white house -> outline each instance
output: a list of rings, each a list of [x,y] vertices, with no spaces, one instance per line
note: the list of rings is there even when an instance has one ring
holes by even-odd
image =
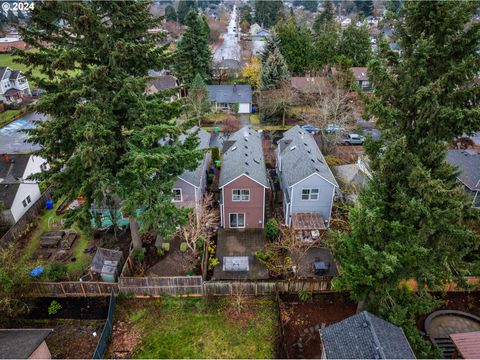
[[[22,102],[25,96],[31,96],[31,92],[28,81],[22,72],[17,70],[13,70],[8,67],[0,67],[0,100],[8,104],[13,103],[18,103]]]
[[[27,178],[33,174],[47,170],[48,166],[46,162],[43,158],[27,154],[3,154],[0,163],[0,200],[3,204],[4,209],[1,215],[3,221],[12,225],[17,222],[30,207],[40,198],[41,194],[38,182]]]

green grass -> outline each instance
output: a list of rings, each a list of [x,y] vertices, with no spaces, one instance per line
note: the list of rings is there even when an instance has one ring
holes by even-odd
[[[28,68],[25,64],[22,64],[14,62],[14,57],[12,54],[4,53],[0,55],[0,66],[4,66],[9,67],[15,70],[19,70],[23,72],[27,72]],[[36,69],[35,68],[32,72],[33,75],[42,77],[43,75]],[[32,87],[36,85],[31,83],[30,86]]]
[[[260,124],[260,118],[258,114],[251,114],[249,118],[249,120],[252,125],[256,125]]]
[[[245,302],[241,308],[236,307],[234,301],[235,297],[210,299],[204,298],[177,298],[165,297],[160,300],[128,300],[118,301],[116,313],[116,321],[127,321],[127,326],[141,334],[141,339],[131,355],[134,358],[274,358],[274,347],[277,316],[273,300],[265,298],[244,297]],[[139,309],[145,311],[149,316],[143,316]]]
[[[5,125],[11,121],[11,119],[18,115],[21,111],[22,110],[7,110],[2,113],[0,113],[0,127],[4,126]]]

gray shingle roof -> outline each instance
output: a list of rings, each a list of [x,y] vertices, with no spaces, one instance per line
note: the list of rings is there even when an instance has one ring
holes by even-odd
[[[227,103],[231,104],[238,103],[252,103],[252,89],[250,85],[240,84],[236,85],[208,85],[207,87],[209,94],[209,100],[213,102],[220,103]]]
[[[458,167],[459,172],[458,179],[468,188],[473,191],[480,191],[480,155],[474,151],[458,150],[448,150],[446,158],[447,162],[454,166]]]
[[[4,206],[6,210],[10,210],[13,203],[19,187],[21,185],[18,183],[0,183],[0,201]]]
[[[171,75],[160,75],[155,79],[151,81],[151,85],[152,85],[159,91],[171,89],[177,87],[177,78]]]
[[[338,187],[338,185],[328,165],[325,160],[312,135],[302,129],[300,126],[296,125],[284,133],[283,138],[278,142],[282,164],[282,175],[285,180],[287,185],[291,186],[311,175],[316,173]]]
[[[3,154],[0,160],[0,182],[13,182],[18,181],[19,178],[23,178],[25,171],[31,155],[29,154]]]
[[[186,170],[179,178],[193,185],[198,187],[201,185],[201,181],[203,173],[203,161],[200,161],[196,169],[192,171]],[[210,133],[195,126],[187,131],[187,134],[192,134],[198,130],[197,135],[199,139],[199,144],[197,148],[200,149],[208,149],[209,147],[211,134]],[[179,141],[184,141],[187,135],[183,135],[179,137]]]
[[[247,126],[241,129],[229,137],[228,141],[229,147],[224,146],[224,153],[222,159],[222,166],[220,176],[219,187],[221,188],[234,179],[244,174],[248,175],[251,178],[268,188],[269,187],[263,153],[261,136],[259,133]]]
[[[28,359],[30,356],[38,347],[53,330],[51,329],[0,329],[0,358],[5,359]]]
[[[364,311],[344,320],[320,330],[320,334],[327,359],[416,359],[402,329],[366,311]]]

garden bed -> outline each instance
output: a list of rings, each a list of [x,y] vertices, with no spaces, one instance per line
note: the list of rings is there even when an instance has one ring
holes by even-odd
[[[307,301],[301,302],[296,295],[288,295],[282,296],[280,303],[280,319],[283,332],[283,347],[279,347],[280,352],[276,356],[280,358],[321,358],[321,346],[319,332],[319,328],[338,322],[356,313],[357,304],[350,300],[347,293],[326,293],[313,295],[312,299]]]
[[[180,298],[162,297],[161,299],[129,300],[118,300],[111,343],[105,357],[124,358],[275,358],[274,349],[277,315],[273,301],[269,298],[240,297],[218,298]]]
[[[109,298],[103,297],[86,297],[76,298],[70,297],[68,298],[37,298],[33,304],[32,309],[26,318],[31,319],[43,319],[48,316],[49,318],[64,319],[95,320],[107,319]],[[56,301],[61,307],[55,314],[49,315],[48,313],[48,309],[52,301]]]

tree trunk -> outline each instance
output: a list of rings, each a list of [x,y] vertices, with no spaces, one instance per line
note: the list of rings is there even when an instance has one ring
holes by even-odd
[[[140,248],[142,247],[142,243],[139,232],[139,227],[137,222],[135,218],[131,216],[129,218],[130,229],[133,246],[135,248]]]
[[[282,117],[282,125],[284,128],[285,124],[285,110],[283,110]]]

